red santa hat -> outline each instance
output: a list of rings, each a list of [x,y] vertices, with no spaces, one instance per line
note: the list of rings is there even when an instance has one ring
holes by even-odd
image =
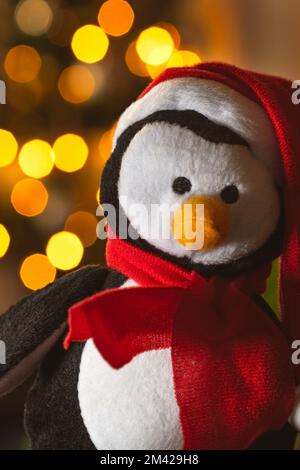
[[[166,109],[188,109],[198,111],[216,123],[225,125],[241,135],[249,144],[254,155],[265,163],[283,189],[285,221],[284,245],[280,266],[280,299],[282,319],[289,341],[300,340],[300,107],[292,103],[292,83],[284,79],[243,70],[230,65],[219,63],[204,63],[194,67],[169,69],[152,82],[139,98],[121,116],[116,130],[115,139],[130,125],[156,111]],[[296,369],[297,378],[300,383],[300,364]]]

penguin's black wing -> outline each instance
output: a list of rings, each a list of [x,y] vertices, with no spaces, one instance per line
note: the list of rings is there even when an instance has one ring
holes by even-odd
[[[0,364],[0,396],[10,391],[25,380],[37,367],[43,358],[57,340],[61,338],[67,324],[67,312],[69,307],[75,303],[101,290],[110,270],[99,266],[87,266],[64,276],[48,286],[25,297],[18,302],[0,317],[0,336],[1,346],[5,348],[5,364]]]

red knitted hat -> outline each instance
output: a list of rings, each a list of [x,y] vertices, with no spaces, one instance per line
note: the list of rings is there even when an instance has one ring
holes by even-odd
[[[273,173],[275,178],[281,181],[284,197],[285,230],[284,237],[284,247],[280,265],[280,300],[283,325],[290,341],[300,340],[300,174],[300,106],[293,104],[291,81],[240,69],[230,65],[219,63],[204,63],[194,67],[184,68],[168,69],[149,85],[137,101],[128,108],[120,119],[116,133],[116,138],[129,125],[158,109],[197,109],[210,119],[233,128],[247,140],[253,151],[269,168]],[[184,85],[193,82],[193,86],[197,86],[195,79],[201,79],[202,88],[205,81],[206,89],[201,97],[201,91],[196,95],[193,91],[187,96]],[[236,94],[242,102],[245,98],[249,104],[245,107],[234,102]],[[177,93],[167,93],[176,83],[178,83]],[[218,84],[229,95],[229,99],[218,90]],[[296,369],[297,378],[300,383],[300,364]],[[230,106],[222,106],[222,99]],[[277,171],[281,167],[282,177]],[[213,86],[209,96],[209,86]],[[253,123],[253,128],[249,128],[249,123]],[[149,95],[149,101],[144,101]]]

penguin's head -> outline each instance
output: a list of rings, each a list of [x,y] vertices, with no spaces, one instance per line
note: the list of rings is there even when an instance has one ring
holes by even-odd
[[[161,82],[129,107],[121,117],[117,127],[113,152],[103,172],[101,186],[101,203],[106,207],[111,204],[116,210],[111,216],[123,218],[123,222],[112,220],[108,209],[108,221],[120,235],[121,227],[130,225],[131,230],[126,232],[130,242],[190,269],[195,269],[204,274],[215,273],[233,274],[274,258],[280,254],[282,239],[282,216],[280,190],[281,173],[279,151],[271,123],[266,113],[260,105],[224,84],[209,80],[187,77]]]

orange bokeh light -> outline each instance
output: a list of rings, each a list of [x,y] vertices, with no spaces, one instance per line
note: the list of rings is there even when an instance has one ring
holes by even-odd
[[[76,234],[81,241],[84,247],[91,246],[96,240],[96,232],[97,220],[95,216],[91,213],[84,211],[79,211],[70,215],[67,220],[65,224],[65,230],[72,233]]]
[[[93,75],[87,67],[83,65],[73,65],[64,69],[61,74],[58,81],[58,88],[60,93],[64,100],[74,104],[79,104],[89,100],[92,96],[95,90],[95,80]]]
[[[23,262],[20,269],[20,276],[23,283],[28,289],[35,290],[40,289],[44,287],[55,280],[56,274],[56,269],[49,261],[46,255],[37,253],[27,257]]]
[[[37,51],[33,48],[29,46],[25,45],[19,45],[10,49],[6,55],[4,62],[4,68],[9,78],[17,82],[22,83],[26,83],[32,81],[36,78],[39,73],[42,63],[40,56]]]
[[[37,180],[30,178],[26,178],[18,182],[17,182],[12,191],[11,198],[11,202],[15,210],[20,214],[25,216],[30,217],[36,216],[42,213],[46,207],[48,202],[48,193],[43,183]]]
[[[124,0],[108,0],[101,5],[98,16],[98,21],[100,25],[106,33],[112,36],[120,36],[126,34],[131,28],[133,24],[134,20],[134,12],[132,8],[128,2]]]
[[[145,77],[149,76],[149,74],[146,65],[140,58],[138,55],[136,48],[136,41],[133,41],[128,47],[125,56],[125,61],[127,66],[131,73],[133,73],[133,74],[141,77]]]

